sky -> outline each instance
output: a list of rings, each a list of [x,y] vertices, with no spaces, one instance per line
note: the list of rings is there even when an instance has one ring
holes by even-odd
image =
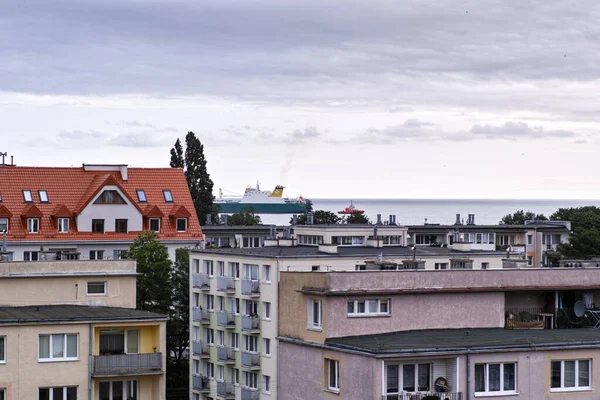
[[[600,3],[590,0],[455,0],[354,1],[312,0],[233,1],[223,0],[42,0],[20,1],[0,0],[0,151],[13,155],[16,165],[79,166],[83,163],[123,163],[135,167],[167,167],[173,142],[192,130],[203,143],[211,179],[227,194],[242,193],[245,187],[260,180],[263,190],[283,183],[288,195],[321,198],[483,198],[600,199],[600,174],[596,163],[600,149]]]

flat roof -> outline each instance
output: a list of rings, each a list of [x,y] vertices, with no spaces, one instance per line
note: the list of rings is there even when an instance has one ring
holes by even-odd
[[[544,347],[596,346],[600,347],[600,330],[592,328],[566,329],[549,329],[527,330],[496,328],[473,328],[471,329],[445,329],[402,331],[390,333],[332,338],[326,339],[325,344],[330,347],[365,352],[379,356],[395,354],[454,352],[519,349],[540,349]]]
[[[504,231],[508,230],[515,231],[522,231],[534,229],[541,230],[555,230],[568,231],[568,228],[564,225],[556,223],[534,223],[536,224],[512,225],[456,225],[441,225],[436,224],[418,225],[409,225],[407,226],[409,230],[429,231],[444,230],[473,231],[471,230],[485,230]]]
[[[63,304],[59,305],[20,306],[14,307],[0,307],[0,324],[25,324],[51,322],[73,322],[135,320],[166,320],[168,316],[145,311],[125,308],[75,305]]]

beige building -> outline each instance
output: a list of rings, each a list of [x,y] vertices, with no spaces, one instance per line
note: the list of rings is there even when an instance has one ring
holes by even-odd
[[[79,399],[109,400],[124,399],[146,399],[159,400],[165,398],[166,332],[166,316],[135,309],[136,299],[136,268],[135,261],[98,261],[16,262],[0,263],[0,399],[74,400]]]

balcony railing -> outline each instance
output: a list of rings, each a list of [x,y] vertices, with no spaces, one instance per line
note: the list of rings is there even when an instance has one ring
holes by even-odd
[[[231,383],[221,382],[217,382],[217,394],[219,397],[230,398],[235,398],[235,388],[233,384]]]
[[[258,390],[259,389],[252,389],[243,387],[241,393],[242,394],[241,399],[244,400],[259,400],[260,398],[260,394]]]
[[[388,394],[382,396],[382,400],[435,400],[463,400],[462,392],[421,392],[417,393],[410,393]]]
[[[207,344],[200,341],[194,341],[193,344],[193,354],[197,356],[204,357],[210,357],[210,348]]]
[[[252,296],[256,296],[260,295],[260,286],[258,281],[257,281],[246,279],[242,280],[242,294],[245,295]]]
[[[109,376],[130,375],[156,373],[158,374],[163,373],[162,368],[162,353],[145,353],[140,354],[128,354],[112,355],[94,356],[94,376]]]
[[[508,329],[543,329],[545,326],[545,322],[543,316],[544,310],[541,308],[520,308],[516,307],[514,308],[506,308],[505,311],[506,316],[505,327]]]
[[[230,347],[224,346],[220,346],[218,347],[217,348],[217,357],[218,361],[228,363],[235,363],[235,351]]]
[[[231,328],[235,328],[235,314],[223,311],[219,311],[218,313],[217,311],[217,324],[224,327]]]
[[[193,319],[195,321],[205,323],[210,323],[210,315],[208,311],[200,308],[201,307],[192,307]]]
[[[218,276],[217,279],[217,290],[229,293],[235,293],[235,282],[233,278],[234,277],[226,276]]]
[[[242,352],[241,363],[242,367],[247,369],[260,368],[260,358],[259,354],[255,353],[246,352]]]
[[[242,330],[245,331],[259,331],[260,329],[260,319],[256,316],[242,316]]]
[[[208,276],[204,274],[193,274],[193,286],[194,288],[205,289],[210,289],[210,282]]]
[[[194,390],[201,391],[208,391],[211,389],[210,388],[209,384],[210,380],[208,377],[196,375],[193,375],[193,379],[192,386]]]

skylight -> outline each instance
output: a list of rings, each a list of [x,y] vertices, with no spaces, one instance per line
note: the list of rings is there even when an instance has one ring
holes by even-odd
[[[33,202],[33,198],[32,195],[31,190],[23,190],[24,201],[29,203]]]
[[[2,195],[0,192],[0,202],[2,202]]]
[[[173,202],[173,199],[172,194],[170,190],[163,190],[165,201],[166,202]]]
[[[38,191],[40,200],[41,203],[45,203],[49,202],[48,195],[46,190],[40,190]]]
[[[138,201],[141,202],[147,202],[146,195],[144,190],[137,190]]]

